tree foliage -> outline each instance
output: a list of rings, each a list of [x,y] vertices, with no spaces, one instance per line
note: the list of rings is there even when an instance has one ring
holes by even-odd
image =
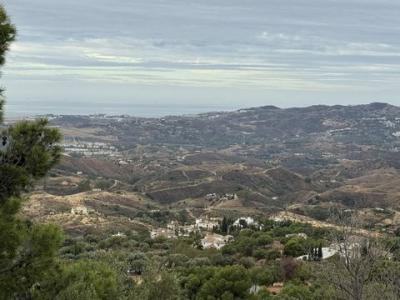
[[[4,64],[5,60],[5,55],[8,50],[11,43],[15,40],[16,34],[16,30],[15,26],[11,23],[9,18],[6,12],[2,6],[0,4],[0,66]],[[3,116],[3,108],[4,100],[2,96],[2,89],[0,89],[0,123],[2,122]]]
[[[36,225],[22,219],[18,216],[23,200],[23,194],[28,191],[35,181],[43,177],[47,172],[59,159],[61,150],[57,143],[61,137],[59,131],[49,127],[46,120],[41,119],[33,122],[24,121],[15,124],[0,132],[2,139],[2,146],[0,150],[0,285],[0,299],[29,299],[40,286],[43,279],[56,270],[56,255],[62,241],[62,234],[56,226],[50,225]],[[16,30],[10,21],[4,8],[0,5],[0,66],[5,63],[5,55],[16,35]],[[4,98],[0,99],[0,122],[2,121]]]
[[[117,278],[116,273],[108,266],[101,262],[86,260],[81,260],[71,264],[71,263],[60,266],[59,276],[55,278],[47,280],[44,291],[36,291],[35,298],[40,299],[57,299],[61,300],[76,299],[85,299],[98,300],[117,299],[119,294]]]
[[[186,299],[207,300],[248,299],[249,295],[249,290],[251,286],[251,281],[249,273],[244,267],[235,265],[237,266],[229,266],[217,268],[215,267],[198,267],[186,270],[182,275],[183,275],[181,283],[186,294]]]

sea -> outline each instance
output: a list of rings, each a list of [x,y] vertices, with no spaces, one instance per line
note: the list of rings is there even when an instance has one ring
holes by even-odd
[[[62,104],[53,105],[41,103],[39,104],[35,103],[34,105],[6,104],[5,109],[5,119],[20,119],[51,114],[56,115],[91,115],[96,114],[119,115],[128,115],[138,117],[158,118],[166,116],[188,115],[192,115],[209,112],[232,111],[242,108],[234,105],[210,105],[172,104],[165,105],[143,104],[103,104],[105,103],[97,104],[90,103]]]

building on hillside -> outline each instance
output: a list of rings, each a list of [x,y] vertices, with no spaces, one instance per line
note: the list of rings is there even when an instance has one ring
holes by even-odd
[[[232,193],[227,193],[225,194],[219,199],[224,200],[237,200],[238,198],[236,194]]]
[[[388,253],[380,249],[374,248],[369,246],[369,242],[367,238],[360,236],[353,235],[355,236],[349,236],[346,240],[346,242],[337,243],[333,243],[328,247],[322,247],[322,259],[328,259],[333,256],[337,254],[343,258],[356,258],[362,255],[363,248],[367,248],[371,251],[381,254],[386,257]],[[298,259],[307,260],[309,255],[304,255],[297,258]]]
[[[205,200],[209,201],[213,201],[218,199],[218,195],[215,193],[209,193],[211,194],[207,194],[205,197]]]
[[[234,221],[233,226],[239,227],[240,228],[244,228],[248,226],[252,226],[259,227],[259,223],[256,221],[251,217],[241,217]]]
[[[76,215],[88,215],[89,213],[89,209],[87,207],[83,206],[77,206],[72,208],[71,209],[71,214]]]
[[[211,201],[220,200],[224,201],[229,200],[235,200],[238,198],[236,194],[232,193],[226,193],[222,195],[221,195],[214,193],[209,193],[211,194],[207,194],[204,198],[206,199],[204,200]]]
[[[112,235],[112,237],[122,237],[120,238],[125,237],[126,237],[126,234],[124,233],[119,232],[117,233]]]
[[[174,231],[177,231],[179,228],[180,227],[179,222],[175,221],[169,221],[171,222],[167,225],[167,229]]]
[[[195,223],[195,227],[199,230],[202,230],[211,231],[215,228],[218,228],[219,226],[219,219],[215,218],[208,218],[208,217],[204,219],[202,218],[196,219]]]
[[[201,244],[203,248],[203,249],[207,249],[214,248],[219,250],[220,249],[226,245],[228,243],[233,240],[233,236],[227,235],[228,236],[224,236],[217,234],[208,234],[201,240]]]
[[[166,228],[156,228],[158,229],[153,229],[150,233],[151,238],[154,239],[159,237],[163,237],[169,239],[175,239],[176,237],[175,231],[170,230]]]
[[[280,212],[280,213],[275,214],[271,216],[270,217],[269,219],[274,222],[278,224],[285,223],[289,221],[290,221],[290,217],[285,213],[284,212]]]
[[[336,246],[336,245],[333,244],[328,247],[322,247],[322,259],[324,260],[332,257],[338,253],[339,252]],[[309,259],[309,255],[307,254],[308,255],[303,255],[296,258],[298,260],[307,260]]]
[[[176,237],[177,236],[189,237],[191,233],[198,231],[195,225],[185,225],[181,226],[178,221],[172,221],[167,225],[167,229],[175,233]]]
[[[193,226],[195,225],[183,225],[185,226],[180,226],[178,230],[178,236],[187,237],[189,237],[191,233],[199,231]]]
[[[306,239],[308,238],[307,234],[303,233],[295,233],[291,234],[286,234],[285,237],[287,238],[296,237],[300,237]]]

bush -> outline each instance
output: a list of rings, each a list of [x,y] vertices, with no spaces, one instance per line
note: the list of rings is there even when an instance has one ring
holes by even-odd
[[[284,254],[288,256],[297,257],[306,254],[309,248],[309,243],[306,239],[299,237],[293,237],[287,242],[286,243],[284,249]]]

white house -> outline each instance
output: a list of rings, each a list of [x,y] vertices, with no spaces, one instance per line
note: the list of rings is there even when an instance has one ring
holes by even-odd
[[[306,239],[308,238],[307,234],[303,233],[295,233],[291,234],[286,234],[285,236],[286,238],[295,237],[300,237]]]
[[[204,219],[200,218],[201,219],[196,219],[195,227],[200,230],[205,230],[212,231],[214,228],[219,226],[219,224],[218,220],[214,219],[207,219],[209,218]]]
[[[328,247],[323,247],[322,250],[322,259],[324,260],[332,257],[338,253],[339,251],[337,245],[333,244]],[[298,260],[307,260],[309,256],[307,255],[302,255],[302,256],[295,258]]]
[[[248,225],[246,226],[258,226],[258,222],[257,222],[251,217],[239,217],[233,224],[233,225],[238,227],[242,227],[242,224],[240,224],[244,222]]]
[[[233,240],[233,236],[227,235],[228,236],[224,236],[217,234],[208,234],[201,240],[201,244],[203,248],[203,249],[207,249],[214,248],[219,250],[220,249],[226,245],[226,244],[232,240]]]

